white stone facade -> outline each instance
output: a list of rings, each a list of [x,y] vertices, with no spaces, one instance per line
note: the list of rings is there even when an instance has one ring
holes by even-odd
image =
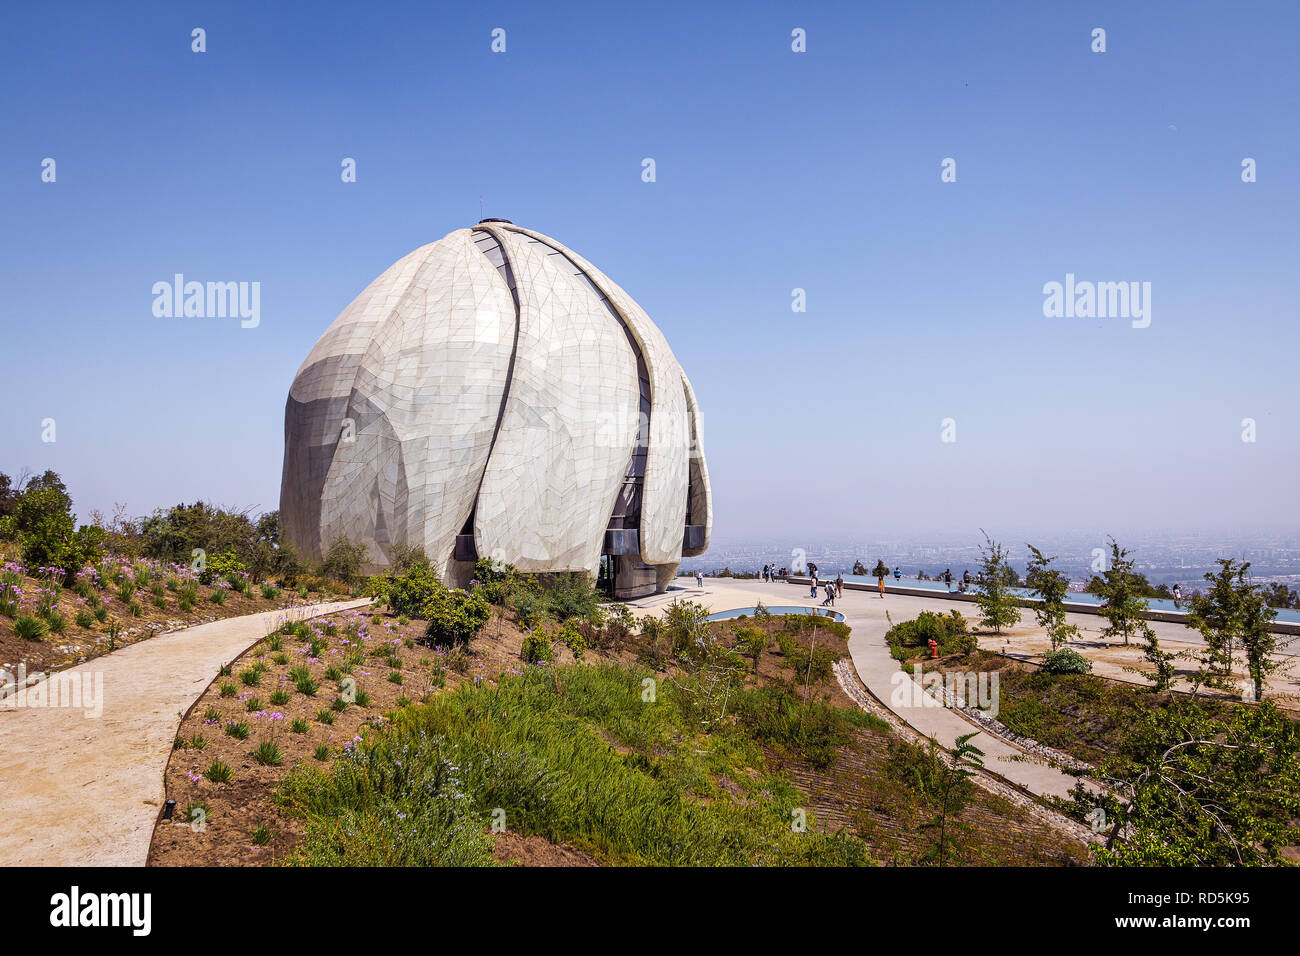
[[[398,547],[420,545],[447,583],[464,585],[476,553],[534,572],[583,571],[594,576],[603,565],[614,592],[631,596],[668,585],[682,557],[706,550],[712,523],[712,506],[695,394],[661,332],[630,296],[583,258],[546,236],[499,220],[488,220],[417,249],[394,264],[357,297],[326,331],[297,372],[286,407],[281,519],[284,538],[315,561],[338,536],[366,545],[371,565],[386,567]]]

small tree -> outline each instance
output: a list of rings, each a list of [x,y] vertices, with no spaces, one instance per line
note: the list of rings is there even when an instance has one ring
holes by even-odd
[[[1150,630],[1142,614],[1149,608],[1147,602],[1141,598],[1138,577],[1134,571],[1134,560],[1129,557],[1130,551],[1121,548],[1112,537],[1110,541],[1111,551],[1111,560],[1098,585],[1097,593],[1103,600],[1099,613],[1109,622],[1101,632],[1108,640],[1117,636],[1122,636],[1126,645],[1130,644],[1130,637],[1135,634],[1146,635]]]
[[[759,665],[762,653],[767,647],[769,642],[767,634],[761,628],[750,625],[738,629],[736,635],[738,644],[745,656],[749,657],[752,663],[752,670],[756,678],[759,672]]]
[[[921,825],[921,829],[933,830],[936,835],[936,843],[923,854],[922,859],[933,861],[940,866],[945,866],[949,856],[961,851],[955,833],[963,828],[960,819],[972,791],[971,777],[983,766],[983,752],[969,742],[980,732],[976,731],[956,738],[950,764],[945,764],[939,774],[939,785],[936,795],[940,806],[935,820]]]
[[[1100,863],[1114,865],[1211,867],[1285,864],[1288,850],[1300,837],[1300,729],[1270,702],[1254,707],[1209,708],[1199,701],[1174,697],[1168,707],[1148,710],[1119,741],[1120,751],[1102,760],[1097,778],[1120,798],[1106,797],[1101,801],[1115,821],[1105,846],[1096,850]],[[1095,807],[1096,796],[1079,784],[1072,793],[1080,809]]]
[[[1187,625],[1200,633],[1206,643],[1197,677],[1199,683],[1222,689],[1232,689],[1231,677],[1235,650],[1239,644],[1244,650],[1257,701],[1262,698],[1265,679],[1281,665],[1272,657],[1277,649],[1276,637],[1270,626],[1277,612],[1269,606],[1266,591],[1249,583],[1248,576],[1250,562],[1238,562],[1233,559],[1218,559],[1219,571],[1203,575],[1210,584],[1207,593],[1194,595],[1190,601]]]
[[[334,539],[327,548],[321,569],[323,574],[333,577],[350,586],[355,582],[366,559],[368,548],[364,543],[354,544],[348,538],[340,536]]]
[[[1050,566],[1056,557],[1047,557],[1036,547],[1027,545],[1031,554],[1026,576],[1026,583],[1033,589],[1041,602],[1033,609],[1038,623],[1048,634],[1053,652],[1078,634],[1077,626],[1066,623],[1066,611],[1064,607],[1064,598],[1068,591],[1068,579],[1064,573]]]
[[[1254,696],[1256,700],[1263,700],[1265,679],[1281,668],[1283,663],[1273,656],[1277,649],[1277,637],[1270,625],[1276,617],[1277,611],[1268,605],[1263,595],[1252,589],[1251,602],[1248,606],[1242,636],[1242,644],[1246,656],[1248,672],[1254,684]]]
[[[890,569],[883,561],[883,559],[879,559],[872,571],[872,576],[876,577],[878,584],[882,583],[884,579],[888,577],[890,573]]]
[[[1013,581],[1019,579],[1008,563],[1007,553],[1001,544],[991,539],[984,531],[985,544],[981,546],[981,558],[980,563],[983,580],[975,592],[975,601],[981,612],[980,623],[997,634],[1001,634],[1003,626],[1010,626],[1020,622],[1019,600],[1010,591]]]
[[[1175,674],[1174,655],[1161,651],[1156,633],[1143,616],[1148,608],[1147,602],[1141,595],[1147,587],[1145,577],[1135,572],[1135,561],[1130,556],[1131,552],[1121,548],[1112,537],[1110,567],[1104,572],[1097,592],[1104,600],[1099,612],[1109,623],[1101,631],[1106,640],[1123,635],[1125,645],[1129,645],[1131,636],[1136,635],[1145,642],[1144,657],[1155,669],[1149,676],[1153,683],[1152,690],[1161,691],[1170,689]]]
[[[673,662],[678,673],[667,678],[683,695],[706,728],[725,717],[729,700],[742,684],[747,667],[742,657],[730,648],[723,645],[708,619],[708,609],[694,602],[674,602],[668,609],[664,617],[665,630],[671,643]]]

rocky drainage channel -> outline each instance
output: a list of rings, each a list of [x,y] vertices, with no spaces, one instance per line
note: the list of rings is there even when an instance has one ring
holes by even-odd
[[[1090,828],[1062,814],[1047,808],[1025,791],[990,771],[980,770],[972,778],[985,789],[1023,809],[1031,816],[1081,843],[1088,844],[1104,842],[1105,836],[1093,832]],[[885,720],[898,735],[911,743],[925,746],[929,741],[871,695],[862,685],[849,659],[843,658],[834,663],[833,668],[841,688],[865,711]],[[938,748],[939,758],[951,767],[952,756],[945,748]],[[1029,749],[1015,740],[1005,740],[1019,749]],[[1008,736],[1012,733],[994,719],[991,724],[1001,728]],[[1044,752],[1057,752],[1029,740]],[[990,727],[989,733],[1000,738],[1004,736]]]

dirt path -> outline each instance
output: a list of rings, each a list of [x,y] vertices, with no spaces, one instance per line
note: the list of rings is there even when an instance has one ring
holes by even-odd
[[[213,622],[144,641],[55,674],[46,684],[46,698],[57,692],[85,691],[79,706],[43,706],[34,687],[27,690],[30,700],[0,700],[0,865],[145,865],[154,824],[164,798],[163,776],[179,720],[226,663],[286,620],[308,618],[369,603],[364,599],[265,612]]]

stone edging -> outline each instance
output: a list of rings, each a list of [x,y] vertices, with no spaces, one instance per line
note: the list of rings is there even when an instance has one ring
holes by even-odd
[[[1045,807],[1019,788],[1012,785],[989,770],[981,770],[973,775],[973,779],[983,788],[1005,799],[1024,810],[1036,820],[1085,845],[1103,842],[1104,838],[1087,827],[1064,815]],[[847,695],[865,711],[885,720],[898,735],[915,744],[924,744],[930,741],[879,702],[861,683],[848,658],[842,658],[832,665],[838,682]],[[952,756],[946,748],[938,747],[940,758],[951,767]]]

